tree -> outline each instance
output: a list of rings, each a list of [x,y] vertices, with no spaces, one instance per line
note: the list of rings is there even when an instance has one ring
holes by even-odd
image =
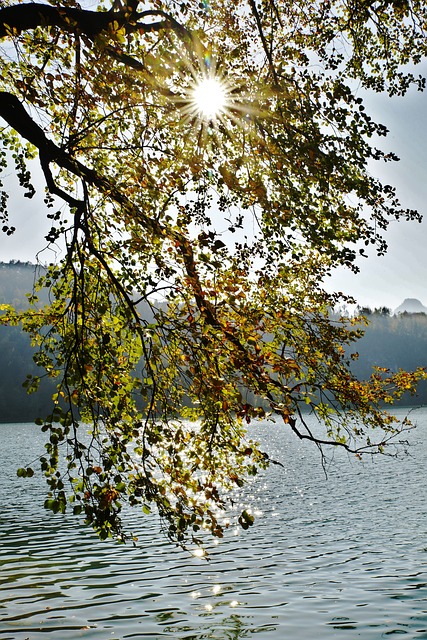
[[[0,36],[3,40],[0,105],[3,168],[12,160],[26,197],[34,195],[32,159],[38,155],[46,186],[46,205],[53,224],[46,241],[64,245],[64,259],[49,265],[37,288],[51,288],[51,304],[41,305],[34,294],[31,309],[20,313],[4,305],[2,323],[21,323],[38,348],[35,361],[58,382],[51,416],[37,420],[47,435],[46,454],[40,461],[50,487],[46,507],[63,513],[68,500],[102,536],[124,536],[120,515],[123,501],[148,511],[155,505],[167,524],[169,536],[184,544],[204,528],[221,537],[224,527],[219,514],[227,501],[228,491],[268,464],[268,457],[247,435],[247,423],[267,415],[316,445],[342,447],[358,455],[384,451],[407,428],[381,407],[415,386],[424,373],[375,371],[370,379],[361,383],[351,374],[345,348],[362,334],[351,319],[329,319],[329,311],[346,297],[325,292],[322,282],[340,264],[357,271],[355,260],[361,246],[374,244],[381,255],[387,249],[382,234],[391,218],[420,219],[418,212],[402,209],[394,190],[368,173],[368,162],[397,159],[375,147],[372,140],[388,132],[365,112],[362,89],[401,95],[413,84],[423,90],[425,81],[404,67],[425,57],[426,5],[422,2],[393,2],[245,0],[119,2],[89,10],[70,0],[46,3],[0,3]],[[302,407],[310,408],[322,423],[322,436],[311,432]],[[3,232],[13,234],[5,189],[1,201]],[[238,520],[245,529],[252,523],[252,516],[244,511]],[[91,424],[89,441],[82,436],[82,422]],[[27,382],[31,391],[37,388],[38,377]],[[22,469],[20,475],[32,475],[32,469]]]

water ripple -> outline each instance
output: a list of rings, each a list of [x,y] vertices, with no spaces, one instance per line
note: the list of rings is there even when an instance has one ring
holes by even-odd
[[[235,536],[232,530],[218,546],[212,546],[210,562],[191,557],[167,543],[160,535],[156,518],[133,515],[131,525],[139,539],[139,547],[119,547],[109,542],[101,543],[71,518],[46,514],[42,508],[42,490],[37,484],[15,477],[14,468],[21,462],[17,456],[31,442],[30,458],[42,444],[28,435],[33,425],[0,425],[2,440],[0,490],[0,568],[0,640],[151,639],[199,640],[210,638],[237,640],[255,635],[273,640],[373,640],[401,636],[408,640],[427,639],[427,518],[425,482],[427,451],[427,411],[421,412],[412,457],[360,464],[336,455],[325,479],[314,450],[291,440],[285,430],[267,434],[271,456],[287,465],[285,470],[276,466],[264,477],[256,479],[236,500],[262,513],[253,529]],[[256,438],[262,438],[267,427],[261,426]]]

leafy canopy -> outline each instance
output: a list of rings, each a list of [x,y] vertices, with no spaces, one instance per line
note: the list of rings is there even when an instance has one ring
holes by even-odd
[[[87,9],[72,0],[31,3],[0,2],[2,167],[12,162],[27,197],[34,196],[32,159],[38,156],[46,186],[46,206],[52,225],[46,242],[63,247],[63,254],[41,276],[36,288],[50,288],[51,304],[41,305],[36,291],[26,312],[3,307],[2,323],[21,323],[37,346],[36,362],[58,382],[51,416],[37,420],[47,435],[46,454],[40,461],[50,487],[46,507],[63,513],[68,501],[102,536],[124,536],[119,512],[125,502],[149,512],[154,505],[167,524],[169,536],[184,544],[204,529],[221,538],[225,526],[220,516],[230,490],[268,464],[268,456],[246,437],[247,424],[267,415],[300,438],[344,448],[356,454],[382,452],[406,427],[380,407],[414,388],[423,374],[375,370],[369,380],[360,383],[350,372],[349,346],[361,333],[349,320],[331,318],[329,312],[344,296],[325,292],[322,281],[339,264],[356,270],[355,258],[364,245],[375,245],[380,255],[387,249],[382,234],[391,219],[418,219],[417,212],[402,209],[394,189],[369,173],[372,162],[396,159],[374,146],[388,131],[366,114],[363,89],[402,95],[413,83],[422,91],[425,81],[410,70],[426,56],[426,6],[423,1],[284,0],[116,1]],[[8,193],[4,189],[0,202],[3,232],[13,234],[13,218],[8,218]],[[304,406],[319,417],[321,429],[313,434],[304,418]],[[253,522],[246,510],[238,518],[245,529]],[[29,391],[38,389],[38,377],[26,380]],[[32,475],[32,469],[21,468],[19,475]],[[91,424],[87,438],[82,423]]]

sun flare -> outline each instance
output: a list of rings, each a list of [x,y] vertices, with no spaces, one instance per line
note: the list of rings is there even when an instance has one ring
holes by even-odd
[[[220,115],[225,109],[227,105],[227,93],[225,87],[221,81],[213,77],[204,77],[194,88],[192,98],[193,104],[198,113],[203,117],[207,119],[214,119]]]

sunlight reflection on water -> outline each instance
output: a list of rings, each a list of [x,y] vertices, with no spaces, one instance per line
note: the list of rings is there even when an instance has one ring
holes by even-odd
[[[49,515],[42,509],[43,495],[35,482],[16,478],[14,469],[22,463],[22,451],[30,461],[42,447],[33,425],[0,425],[2,436],[0,488],[1,583],[0,610],[0,640],[133,639],[137,638],[190,640],[206,638],[237,639],[255,635],[273,640],[354,640],[376,640],[399,634],[408,639],[427,639],[427,511],[426,507],[427,409],[418,411],[420,428],[410,436],[414,444],[409,457],[360,463],[336,454],[325,478],[315,449],[295,441],[283,428],[257,427],[257,437],[262,438],[268,432],[268,453],[287,467],[273,466],[265,477],[256,479],[235,501],[250,504],[258,517],[252,530],[228,531],[224,540],[210,549],[211,561],[187,555],[161,538],[156,518],[132,516],[132,527],[138,530],[139,548],[125,547],[99,542],[92,533],[78,526],[73,518]]]

